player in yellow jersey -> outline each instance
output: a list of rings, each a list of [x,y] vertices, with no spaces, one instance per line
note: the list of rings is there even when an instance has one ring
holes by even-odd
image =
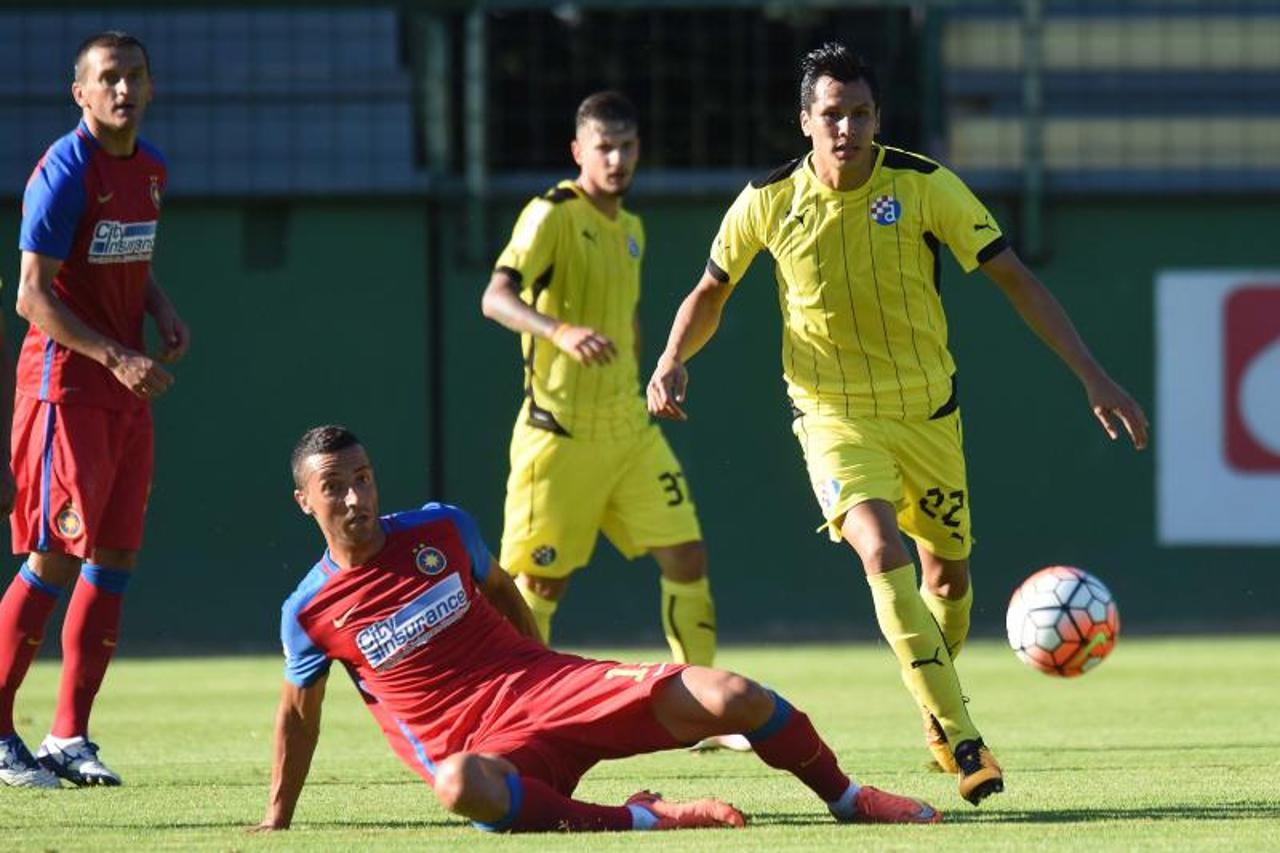
[[[621,206],[637,165],[639,146],[636,112],[624,95],[604,91],[586,98],[578,109],[572,153],[581,173],[526,204],[490,279],[481,304],[485,315],[522,336],[525,370],[525,399],[513,432],[500,562],[513,574],[547,641],[553,615],[573,572],[588,563],[601,530],[628,559],[651,553],[659,567],[663,628],[676,662],[711,665],[715,650],[715,614],[706,572],[707,556],[693,502],[680,465],[657,426],[650,421],[639,386],[637,310],[645,235],[641,220]]]
[[[793,424],[830,537],[850,543],[864,566],[880,628],[899,660],[904,681],[923,712],[930,749],[940,767],[958,775],[961,796],[973,803],[1003,789],[1003,774],[966,710],[953,662],[967,635],[972,594],[968,561],[972,540],[954,362],[947,348],[947,326],[939,295],[940,247],[945,244],[967,272],[979,268],[1001,288],[1022,318],[1081,380],[1093,413],[1113,440],[1122,426],[1139,450],[1146,444],[1148,424],[1141,407],[1098,365],[1055,299],[1010,249],[993,217],[954,174],[928,158],[878,144],[879,96],[874,73],[842,44],[826,44],[803,58],[799,123],[813,150],[744,189],[723,219],[705,274],[678,310],[668,342],[646,390],[652,414],[682,420],[688,378],[684,363],[706,344],[718,326],[724,303],[760,249],[773,255],[784,323],[783,370],[795,415]],[[917,590],[916,569],[901,533],[917,544],[923,583]]]

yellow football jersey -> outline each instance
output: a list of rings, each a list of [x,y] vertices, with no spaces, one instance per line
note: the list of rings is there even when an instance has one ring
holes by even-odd
[[[875,168],[865,185],[844,193],[826,186],[815,176],[808,156],[796,159],[744,189],[726,214],[714,242],[708,270],[721,281],[737,283],[762,248],[773,256],[784,328],[782,354],[784,374],[792,404],[804,413],[922,419],[954,408],[954,362],[947,348],[947,324],[940,297],[940,246],[946,244],[967,272],[1004,250],[1006,242],[993,217],[956,175],[930,159],[891,147],[877,146]]]
[[[522,297],[537,310],[571,324],[588,326],[612,340],[618,352],[608,365],[583,366],[542,337],[522,335],[527,415],[530,425],[582,438],[624,437],[642,430],[648,422],[647,408],[640,394],[635,328],[645,236],[641,220],[623,209],[615,221],[598,212],[575,182],[567,180],[525,206],[495,267],[521,283]]]

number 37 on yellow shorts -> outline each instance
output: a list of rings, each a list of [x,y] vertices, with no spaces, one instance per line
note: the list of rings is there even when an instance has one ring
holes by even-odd
[[[519,423],[513,434],[500,562],[509,572],[561,579],[589,562],[601,531],[627,559],[633,559],[655,548],[701,540],[702,536],[694,503],[679,462],[657,426],[649,423],[637,433],[616,439],[585,440],[560,435]]]

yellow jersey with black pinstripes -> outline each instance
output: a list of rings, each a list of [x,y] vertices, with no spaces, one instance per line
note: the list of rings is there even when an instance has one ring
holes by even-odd
[[[745,188],[726,214],[713,244],[708,271],[722,281],[738,283],[759,250],[767,250],[774,258],[780,308],[784,322],[782,356],[784,375],[792,403],[801,413],[924,419],[953,404],[955,364],[947,347],[947,324],[940,296],[940,245],[947,245],[966,272],[999,253],[1007,245],[993,217],[956,175],[930,159],[890,147],[877,146],[875,167],[867,183],[852,191],[836,191],[815,176],[809,156],[797,159]]]
[[[634,321],[640,290],[640,269],[646,240],[641,219],[623,209],[611,220],[594,207],[577,184],[567,180],[525,206],[496,265],[520,283],[522,297],[537,310],[570,324],[590,327],[612,340],[618,352],[610,364],[583,366],[546,339],[526,334],[522,338],[525,366],[526,417],[531,425],[581,438],[621,438],[636,434],[648,424],[647,408],[640,392]]]

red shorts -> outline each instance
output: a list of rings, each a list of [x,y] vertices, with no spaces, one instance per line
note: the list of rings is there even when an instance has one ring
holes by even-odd
[[[466,744],[467,751],[500,755],[515,764],[521,775],[536,777],[566,796],[572,793],[583,774],[600,761],[676,748],[683,746],[657,721],[651,705],[655,691],[686,667],[679,664],[621,664],[559,655],[525,672],[509,686],[517,700],[504,703],[485,716]]]
[[[49,403],[20,394],[15,396],[11,457],[17,492],[11,523],[13,553],[48,552],[66,553],[89,560],[95,547],[137,551],[141,545],[144,516],[153,473],[153,429],[149,406],[123,410]]]

